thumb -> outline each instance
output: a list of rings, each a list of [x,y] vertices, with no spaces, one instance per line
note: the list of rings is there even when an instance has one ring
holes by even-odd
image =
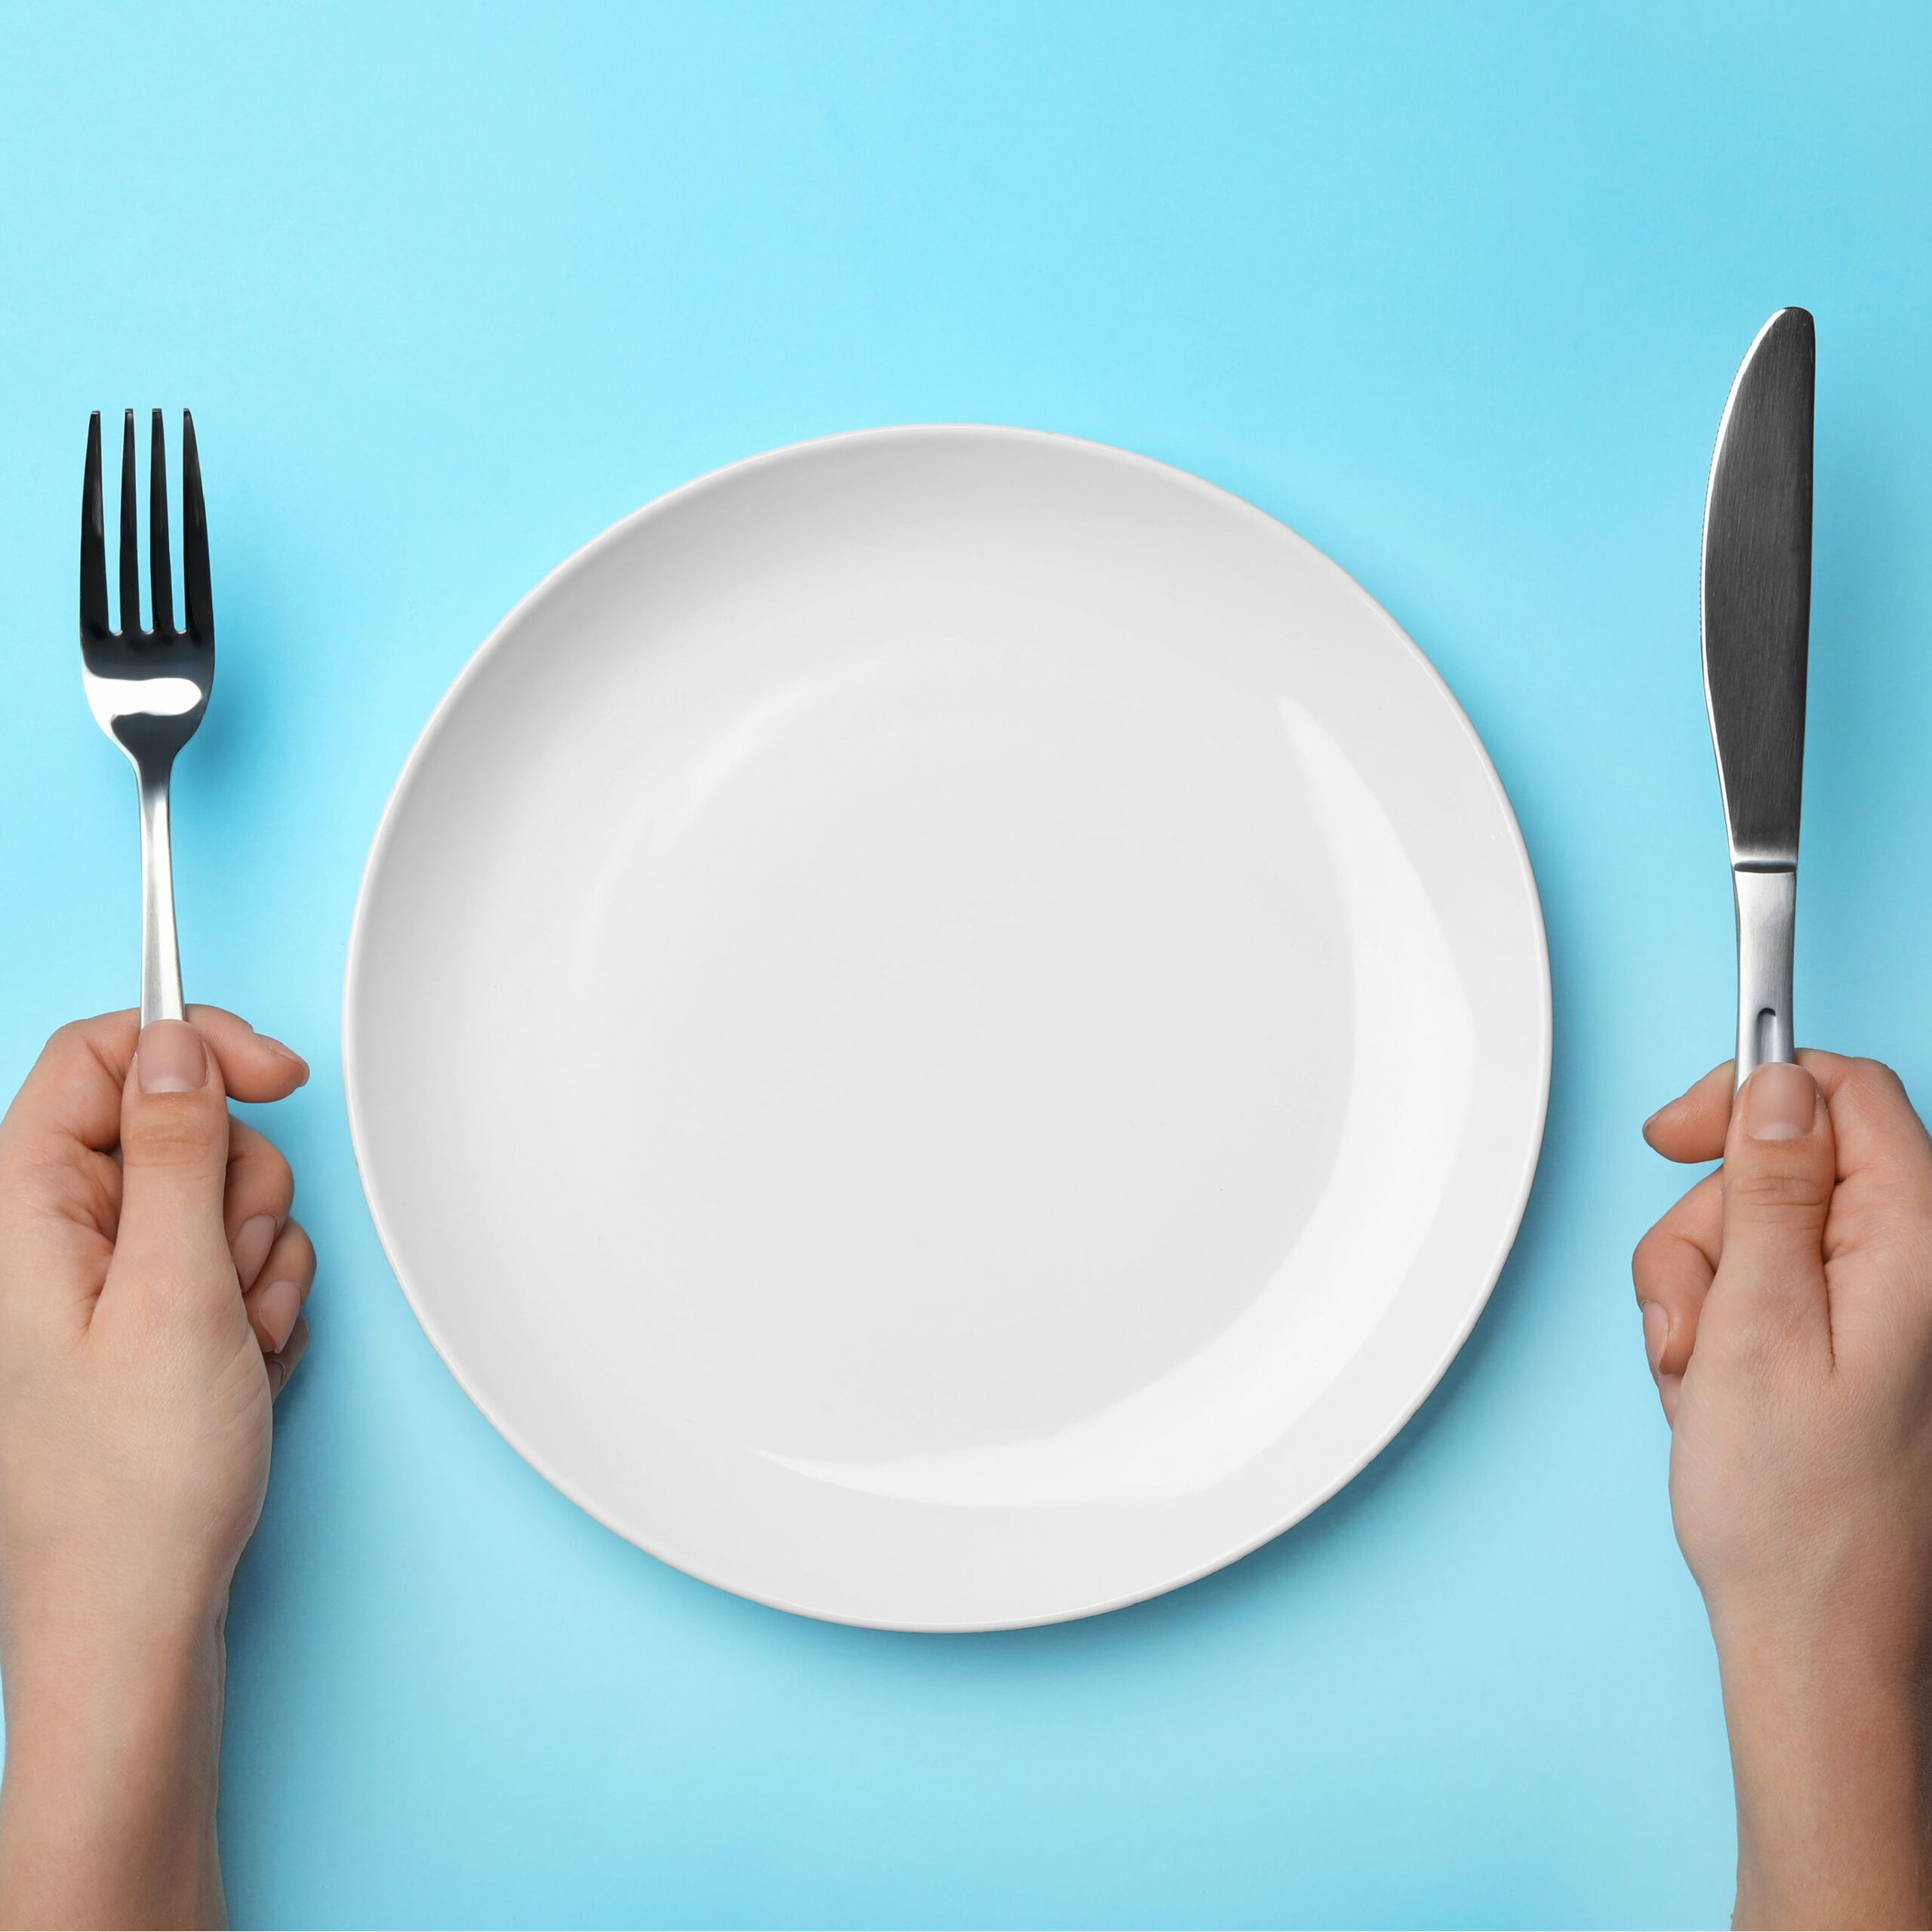
[[[196,1029],[184,1021],[162,1020],[143,1028],[122,1095],[120,1142],[124,1175],[122,1207],[106,1293],[135,1291],[173,1301],[214,1292],[232,1300],[238,1291],[223,1217],[229,1143],[226,1097],[219,1066]]]
[[[1813,1331],[1829,1342],[1829,1316],[1823,1252],[1823,1235],[1836,1176],[1836,1150],[1831,1117],[1813,1076],[1801,1066],[1774,1063],[1761,1066],[1746,1081],[1733,1109],[1722,1168],[1724,1213],[1720,1266],[1707,1312],[1724,1319],[1781,1320],[1798,1331]]]

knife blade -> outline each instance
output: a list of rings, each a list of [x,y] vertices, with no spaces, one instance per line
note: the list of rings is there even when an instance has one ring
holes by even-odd
[[[1791,991],[1810,598],[1815,330],[1813,316],[1801,308],[1780,309],[1761,329],[1740,367],[1721,422],[1710,475],[1703,531],[1702,623],[1705,686],[1728,835],[1737,922],[1740,972],[1737,1084],[1764,1062],[1793,1057]]]

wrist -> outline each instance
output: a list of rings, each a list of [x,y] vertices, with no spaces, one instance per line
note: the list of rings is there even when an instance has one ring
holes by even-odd
[[[63,1589],[22,1600],[8,1592],[0,1668],[6,1715],[5,1780],[0,1785],[0,1910],[8,1923],[52,1921],[47,1914],[91,1910],[105,1921],[136,1897],[155,1922],[208,1923],[222,1912],[215,1826],[225,1657],[221,1614],[197,1592],[168,1593],[138,1601],[78,1600]],[[92,1903],[76,1897],[75,1886],[98,1891]]]
[[[137,1612],[94,1604],[66,1615],[49,1608],[26,1617],[9,1616],[0,1645],[0,1690],[4,1690],[7,1745],[35,1739],[45,1726],[111,1735],[139,1728],[136,1720],[152,1705],[177,1714],[189,1706],[220,1698],[223,1655],[223,1617],[211,1607],[173,1604],[143,1607]]]
[[[1737,1924],[1924,1923],[1932,1909],[1932,1844],[1928,1844],[1924,1680],[1918,1652],[1885,1629],[1849,1624],[1841,1634],[1810,1641],[1783,1631],[1723,1629],[1718,1647],[1737,1796],[1739,1837]]]
[[[145,1575],[102,1564],[9,1564],[0,1581],[0,1689],[4,1689],[8,1732],[45,1705],[112,1701],[134,1684],[176,1684],[185,1690],[205,1678],[211,1662],[218,1660],[228,1593],[202,1579],[174,1574]]]

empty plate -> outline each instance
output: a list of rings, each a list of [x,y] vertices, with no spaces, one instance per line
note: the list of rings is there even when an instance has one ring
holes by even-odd
[[[1147,1597],[1228,1562],[1306,1514],[1366,1464],[1431,1389],[1476,1319],[1518,1226],[1540,1145],[1549,1070],[1548,969],[1534,883],[1507,801],[1471,727],[1423,656],[1347,575],[1276,521],[1196,478],[1115,449],[1029,432],[940,426],[844,435],[755,458],[682,488],[614,527],[557,570],[511,614],[458,678],[413,751],[375,839],[357,909],[346,991],[346,1072],[355,1146],[377,1228],[423,1327],[476,1404],[535,1468],[612,1529],[693,1574],[777,1607],[859,1624],[967,1630],[1066,1619]]]

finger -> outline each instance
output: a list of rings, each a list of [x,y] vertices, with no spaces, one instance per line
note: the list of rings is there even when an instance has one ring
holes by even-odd
[[[51,1035],[8,1112],[3,1131],[11,1142],[49,1148],[65,1143],[103,1153],[115,1147],[119,1136],[123,1091],[138,1031],[138,1016],[129,1011],[63,1025]]]
[[[1661,1391],[1666,1377],[1681,1377],[1693,1353],[1700,1315],[1719,1263],[1722,1246],[1723,1200],[1721,1176],[1714,1174],[1703,1179],[1678,1201],[1644,1237],[1632,1259],[1632,1278],[1642,1315],[1647,1358]]]
[[[1673,1161],[1687,1163],[1715,1160],[1721,1155],[1730,1115],[1734,1063],[1727,1062],[1709,1072],[1681,1096],[1666,1104],[1644,1122],[1642,1131],[1646,1142],[1656,1151]]]
[[[143,1029],[123,1094],[121,1131],[123,1195],[114,1257],[102,1302],[138,1294],[166,1308],[192,1302],[218,1314],[217,1300],[232,1312],[236,1279],[223,1216],[229,1138],[226,1098],[218,1062],[196,1028],[183,1021],[162,1020]]]
[[[1788,1338],[1829,1348],[1829,1314],[1823,1260],[1823,1233],[1837,1177],[1836,1150],[1831,1116],[1817,1081],[1804,1066],[1772,1063],[1759,1067],[1747,1081],[1734,1107],[1721,1172],[1723,1220],[1718,1266],[1700,1321],[1703,1330],[1721,1323],[1734,1335],[1761,1339],[1773,1324]]]
[[[9,1109],[1,1133],[45,1145],[68,1141],[101,1153],[112,1149],[119,1138],[123,1092],[139,1037],[138,1014],[129,1009],[64,1025],[51,1036]],[[306,1064],[281,1044],[254,1032],[243,1020],[220,1008],[195,1005],[187,1009],[192,1021],[214,1050],[230,1094],[248,1102],[267,1101],[285,1097],[309,1078]]]
[[[286,1346],[277,1354],[268,1358],[266,1364],[272,1398],[278,1397],[307,1348],[309,1340],[309,1329],[306,1321],[298,1321]]]
[[[1932,1188],[1932,1144],[1901,1081],[1891,1069],[1874,1060],[1807,1053],[1799,1057],[1817,1079],[1832,1119],[1841,1180],[1868,1174],[1920,1192]]]
[[[1643,1124],[1644,1138],[1656,1151],[1676,1161],[1693,1163],[1718,1159],[1722,1156],[1731,1112],[1734,1062],[1728,1060],[1708,1072],[1683,1094],[1661,1108]],[[1808,1048],[1799,1051],[1797,1061],[1813,1074],[1829,1102],[1836,1086],[1854,1067],[1877,1066]]]
[[[294,1194],[294,1179],[288,1163],[273,1143],[248,1124],[231,1118],[223,1218],[238,1281],[245,1291],[254,1283],[288,1217]]]
[[[189,1020],[202,1032],[219,1061],[229,1094],[232,1097],[253,1104],[281,1099],[307,1082],[310,1069],[301,1057],[278,1040],[257,1032],[238,1016],[219,1008],[193,1004],[186,1010]]]
[[[311,1241],[299,1223],[291,1222],[281,1232],[261,1271],[260,1280],[243,1297],[251,1324],[266,1354],[275,1354],[285,1347],[300,1315],[312,1283],[316,1259]]]
[[[114,1066],[131,1049],[114,1038],[118,1022],[133,1016],[108,1016],[105,1020],[63,1026],[48,1041],[0,1124],[0,1243],[20,1265],[8,1272],[8,1314],[18,1312],[37,1321],[51,1318],[83,1331],[91,1322],[111,1258],[118,1218],[122,1175],[112,1150],[118,1138],[122,1086]]]

